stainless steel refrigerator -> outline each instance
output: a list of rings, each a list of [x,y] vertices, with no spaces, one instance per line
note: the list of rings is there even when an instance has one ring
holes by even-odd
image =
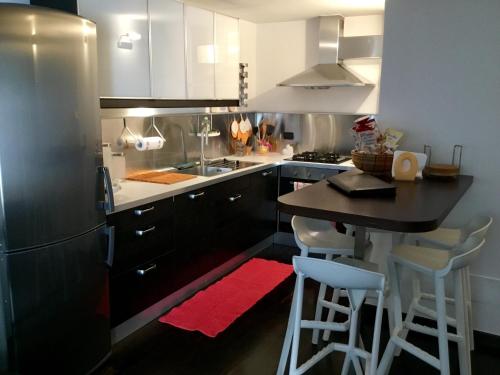
[[[110,353],[110,339],[107,265],[110,261],[112,242],[105,224],[105,208],[111,204],[106,197],[104,186],[109,177],[102,165],[96,49],[95,25],[90,21],[61,12],[23,5],[0,5],[0,298],[0,371],[11,371],[15,373],[88,373]]]

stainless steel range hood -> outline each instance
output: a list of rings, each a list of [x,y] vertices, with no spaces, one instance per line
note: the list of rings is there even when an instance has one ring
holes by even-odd
[[[318,88],[368,86],[373,84],[365,81],[342,65],[343,59],[368,58],[380,58],[382,51],[382,36],[378,35],[371,36],[351,37],[343,37],[343,16],[323,16],[319,18],[319,64],[280,83],[276,86],[293,87]]]

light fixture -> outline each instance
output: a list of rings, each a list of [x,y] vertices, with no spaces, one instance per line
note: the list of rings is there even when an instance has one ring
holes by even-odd
[[[136,41],[141,40],[142,37],[141,34],[132,31],[122,35],[121,34],[117,43],[118,48],[131,50],[133,47],[133,42]]]

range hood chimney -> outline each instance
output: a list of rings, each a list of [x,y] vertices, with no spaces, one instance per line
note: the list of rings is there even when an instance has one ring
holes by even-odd
[[[319,64],[280,83],[276,86],[289,87],[299,87],[315,89],[320,88],[324,89],[334,87],[374,86],[373,84],[365,81],[352,72],[347,69],[342,63],[344,59],[367,58],[380,58],[382,53],[382,41],[383,37],[380,35],[356,37],[343,37],[343,26],[344,20],[342,16],[323,16],[319,17]]]

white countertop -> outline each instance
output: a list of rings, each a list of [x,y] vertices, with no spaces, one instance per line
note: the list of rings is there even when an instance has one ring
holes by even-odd
[[[114,212],[120,212],[138,206],[174,196],[180,194],[231,179],[237,176],[241,176],[271,167],[285,164],[315,167],[339,169],[345,170],[353,167],[352,162],[348,161],[337,165],[328,165],[320,163],[314,163],[296,162],[284,160],[291,157],[276,153],[270,153],[265,155],[253,154],[252,155],[239,157],[231,155],[225,158],[229,160],[236,160],[259,163],[253,166],[210,177],[201,176],[185,181],[169,185],[125,180],[120,183],[121,189],[114,193],[115,207]]]

